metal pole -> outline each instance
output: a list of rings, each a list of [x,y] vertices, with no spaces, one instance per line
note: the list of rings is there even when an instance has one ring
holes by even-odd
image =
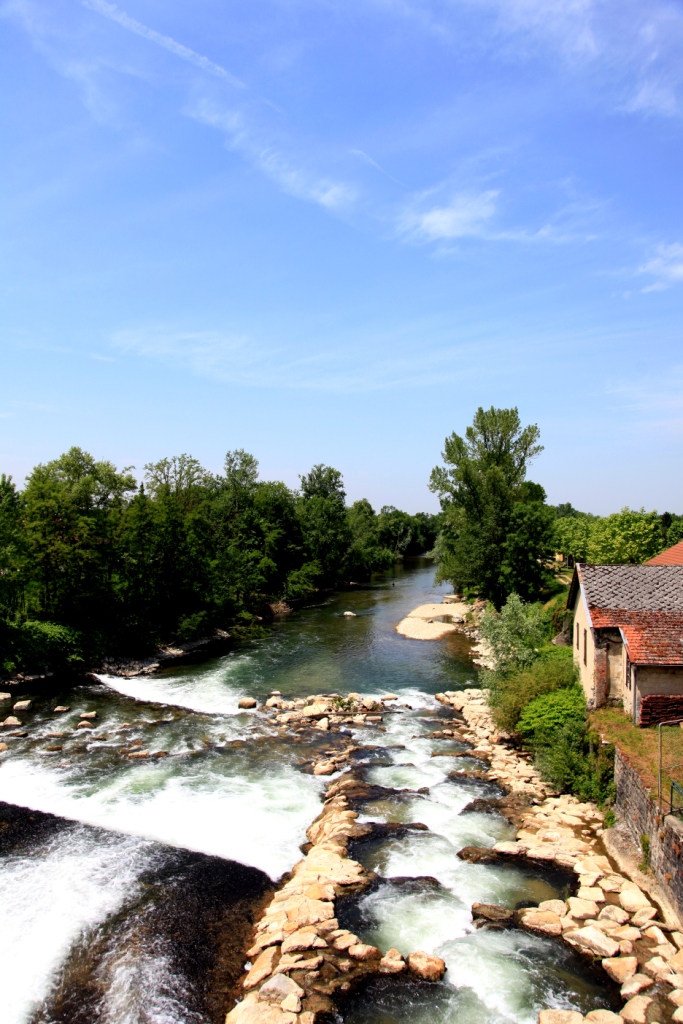
[[[683,726],[683,719],[678,718],[664,721],[658,723],[658,801],[660,816],[662,813],[662,771],[663,767],[662,762],[662,727],[672,725],[679,724]]]
[[[662,815],[662,725],[661,721],[658,725],[658,794],[659,814]]]

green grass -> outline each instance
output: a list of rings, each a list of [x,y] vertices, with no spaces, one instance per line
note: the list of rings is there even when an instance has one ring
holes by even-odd
[[[657,793],[658,757],[658,726],[643,728],[634,725],[632,721],[622,710],[614,708],[604,708],[591,713],[591,725],[607,741],[617,746],[640,776],[644,783],[652,792],[654,797]],[[671,779],[683,785],[683,729],[676,727],[663,727],[663,761],[665,765],[677,764],[681,767],[664,773],[664,790],[667,794]]]

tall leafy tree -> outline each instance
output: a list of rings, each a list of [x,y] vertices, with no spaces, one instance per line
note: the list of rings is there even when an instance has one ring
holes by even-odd
[[[332,586],[342,577],[345,559],[351,536],[347,519],[342,475],[337,469],[317,463],[307,475],[301,476],[299,511],[303,542],[308,562],[318,564],[320,572],[319,581],[321,586]]]
[[[35,468],[29,478],[24,492],[26,541],[32,569],[33,585],[28,594],[28,610],[38,616],[79,628],[96,629],[111,610],[111,585],[116,560],[114,541],[117,520],[123,511],[126,495],[137,487],[135,480],[126,470],[120,474],[110,462],[98,462],[79,448],[73,448],[58,459]]]
[[[542,563],[549,552],[553,517],[547,509],[543,489],[526,481],[527,466],[543,449],[539,442],[540,432],[536,425],[522,426],[517,409],[480,408],[463,436],[453,433],[446,439],[443,455],[445,466],[436,467],[431,474],[430,488],[439,495],[443,512],[437,578],[451,581],[456,588],[480,593],[500,608],[510,593],[516,592],[527,598],[535,595],[543,581]]]

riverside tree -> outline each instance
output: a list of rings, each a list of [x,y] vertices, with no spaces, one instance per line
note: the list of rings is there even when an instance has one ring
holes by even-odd
[[[33,469],[22,491],[6,476],[0,477],[0,672],[73,667],[108,654],[139,654],[162,642],[191,640],[218,628],[248,627],[268,612],[268,602],[302,597],[345,581],[367,579],[372,573],[389,569],[404,550],[425,550],[435,517],[391,513],[401,524],[401,546],[387,546],[382,531],[384,521],[364,499],[347,508],[342,475],[337,469],[319,464],[302,477],[299,492],[281,482],[260,480],[257,459],[242,449],[227,452],[222,473],[212,474],[188,453],[145,465],[143,482],[75,447],[59,458]]]
[[[439,495],[442,509],[442,526],[436,549],[438,560],[437,581],[450,581],[456,589],[476,593],[490,600],[500,609],[509,594],[516,593],[525,600],[536,599],[546,580],[544,562],[551,552],[554,512],[545,502],[545,492],[541,486],[526,480],[529,463],[543,450],[539,442],[540,432],[536,424],[522,427],[517,408],[485,410],[480,406],[463,437],[453,432],[446,440],[442,455],[445,465],[433,469],[429,488]]]

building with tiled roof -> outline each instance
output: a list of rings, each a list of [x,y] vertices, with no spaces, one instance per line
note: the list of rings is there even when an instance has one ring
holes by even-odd
[[[574,658],[589,707],[599,707],[608,704],[621,704],[637,724],[648,725],[663,719],[683,717],[683,564],[649,564],[642,565],[577,565],[568,596],[568,607],[574,611],[573,649]]]
[[[645,563],[647,565],[683,565],[683,541],[682,541],[663,551],[659,554]]]

